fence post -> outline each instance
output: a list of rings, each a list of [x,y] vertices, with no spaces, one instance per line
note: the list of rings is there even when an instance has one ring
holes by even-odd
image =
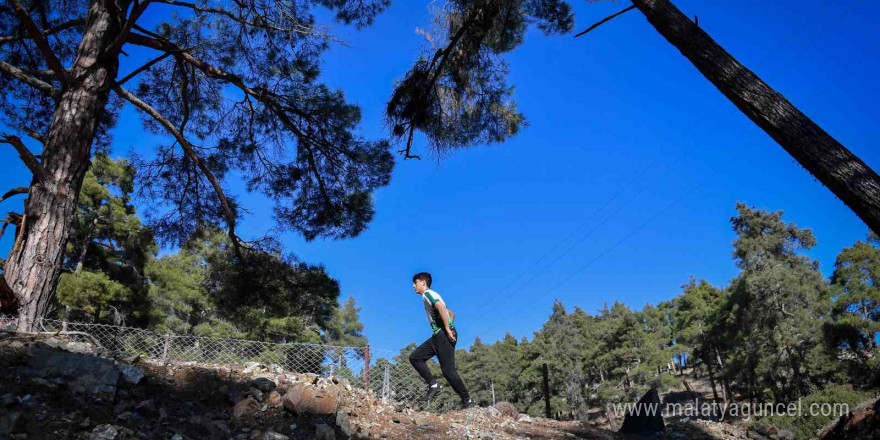
[[[162,358],[162,360],[166,360],[169,348],[170,342],[170,334],[166,333],[164,343]]]
[[[365,348],[365,355],[364,359],[365,365],[364,372],[365,389],[369,391],[369,379],[370,367],[369,369],[370,361],[370,348],[368,344]]]
[[[383,401],[387,402],[388,398],[390,398],[391,391],[390,388],[390,372],[389,367],[387,364],[384,368],[383,378],[382,393],[382,397]]]
[[[495,391],[494,386],[494,381],[490,381],[492,397],[493,407],[496,403]]]
[[[551,419],[550,394],[549,389],[548,368],[546,362],[542,366],[543,381],[545,404],[545,414],[546,418]]]

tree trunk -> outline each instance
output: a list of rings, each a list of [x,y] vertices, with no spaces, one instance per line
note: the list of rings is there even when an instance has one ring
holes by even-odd
[[[768,134],[806,169],[849,207],[874,231],[880,233],[880,176],[788,101],[785,97],[773,89],[729,54],[705,32],[679,10],[668,0],[632,0],[633,4],[644,14],[651,25],[674,46],[711,82],[748,117]]]
[[[726,404],[728,400],[728,396],[732,396],[730,389],[730,383],[723,373],[724,367],[724,363],[720,354],[720,351],[716,348],[714,351],[719,365],[719,369],[720,369],[722,373],[720,378],[722,383],[722,398],[724,403]]]
[[[719,398],[717,390],[712,365],[711,355],[704,358],[704,362],[707,366],[708,374],[715,401],[717,401]]]
[[[6,263],[3,276],[13,291],[19,304],[19,315],[18,331],[32,331],[38,319],[46,313],[54,294],[82,181],[90,163],[91,148],[97,124],[106,105],[111,87],[118,70],[118,55],[105,52],[120,32],[122,20],[127,7],[117,7],[116,3],[93,0],[90,6],[83,36],[70,75],[69,85],[61,94],[46,137],[42,154],[43,181],[34,178],[25,205],[25,212],[21,234]]]

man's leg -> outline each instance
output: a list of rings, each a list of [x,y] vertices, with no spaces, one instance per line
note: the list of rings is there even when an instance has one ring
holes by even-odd
[[[409,357],[409,360],[412,365],[429,386],[434,385],[436,382],[429,368],[425,362],[436,354],[432,342],[432,338],[430,338],[413,351]]]
[[[459,376],[456,368],[454,354],[455,344],[451,342],[446,334],[441,331],[437,339],[437,348],[436,352],[441,368],[443,374],[449,384],[461,398],[464,403],[470,400],[469,394],[465,385]],[[457,332],[454,331],[457,339]]]

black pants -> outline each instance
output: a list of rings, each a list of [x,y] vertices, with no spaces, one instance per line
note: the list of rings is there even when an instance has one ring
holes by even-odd
[[[429,385],[435,384],[435,380],[429,368],[426,364],[427,360],[436,355],[440,364],[443,375],[450,385],[463,401],[469,400],[469,395],[465,385],[459,376],[455,364],[454,352],[455,350],[455,343],[451,341],[442,329],[418,347],[412,353],[409,357],[409,361],[417,371]],[[454,328],[453,331],[457,340],[457,332]]]

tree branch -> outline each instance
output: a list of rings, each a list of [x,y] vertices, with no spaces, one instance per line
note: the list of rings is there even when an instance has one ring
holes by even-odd
[[[151,60],[133,71],[127,75],[122,79],[116,82],[116,86],[120,86],[131,79],[135,76],[148,69],[157,63],[163,60],[172,54],[172,52],[165,52],[165,53]]]
[[[160,3],[192,9],[197,15],[201,12],[222,15],[238,23],[255,28],[289,33],[295,32],[323,37],[329,37],[329,35],[315,34],[313,26],[304,26],[298,23],[294,23],[290,28],[284,28],[264,23],[254,21],[250,21],[235,14],[225,9],[199,6],[193,3],[174,0],[153,0],[157,3]]]
[[[0,138],[0,143],[6,143],[11,145],[15,148],[23,162],[30,170],[38,181],[42,181],[45,179],[43,167],[33,154],[27,148],[17,136],[11,135],[2,135]]]
[[[123,28],[117,36],[113,43],[108,47],[105,53],[114,55],[120,51],[122,46],[125,42],[131,30],[152,0],[146,0],[140,4],[138,0],[134,0],[134,6],[132,7],[132,11],[125,23]]]
[[[17,187],[11,189],[0,197],[0,203],[1,203],[11,197],[22,194],[27,194],[30,188],[26,187]]]
[[[196,165],[211,184],[222,206],[228,227],[228,234],[233,244],[235,252],[239,258],[242,258],[239,239],[235,233],[236,221],[235,217],[227,198],[217,178],[204,162],[196,153],[192,145],[179,130],[177,130],[171,122],[156,110],[136,96],[119,86],[114,86],[113,89],[116,93],[152,117],[164,127],[177,141],[181,146],[186,154]]]
[[[4,73],[26,84],[27,84],[56,99],[60,97],[61,91],[49,83],[27,74],[23,70],[4,61],[0,60],[0,72]]]
[[[36,44],[42,53],[49,67],[54,73],[65,89],[68,86],[69,82],[64,69],[61,63],[52,50],[43,34],[31,18],[29,14],[22,4],[17,0],[7,0],[14,10],[20,21]]]
[[[68,21],[60,24],[50,29],[44,30],[42,32],[42,36],[47,37],[56,34],[68,29],[84,24],[85,20],[80,18]],[[12,42],[20,41],[25,39],[29,39],[30,35],[19,34],[21,35],[9,36],[0,36],[0,45]]]
[[[261,88],[257,89],[248,86],[238,75],[226,72],[195,57],[172,42],[160,38],[154,38],[132,33],[127,41],[133,44],[171,53],[176,57],[196,67],[208,77],[228,82],[235,86],[247,95],[251,96],[264,105],[275,114],[286,128],[296,136],[301,146],[307,150],[309,166],[315,176],[324,199],[329,200],[322,177],[318,171],[314,156],[314,151],[307,136],[293,122],[284,110],[294,110],[284,106],[275,99],[275,95]],[[136,26],[136,30],[143,31],[140,27]],[[305,117],[308,115],[299,115]]]
[[[624,9],[603,19],[596,23],[591,26],[585,30],[573,36],[576,38],[586,34],[590,32],[605,23],[637,7],[635,5],[631,5],[631,6]]]
[[[41,143],[45,145],[45,136],[42,135],[30,129],[25,127],[23,130],[27,135]]]

